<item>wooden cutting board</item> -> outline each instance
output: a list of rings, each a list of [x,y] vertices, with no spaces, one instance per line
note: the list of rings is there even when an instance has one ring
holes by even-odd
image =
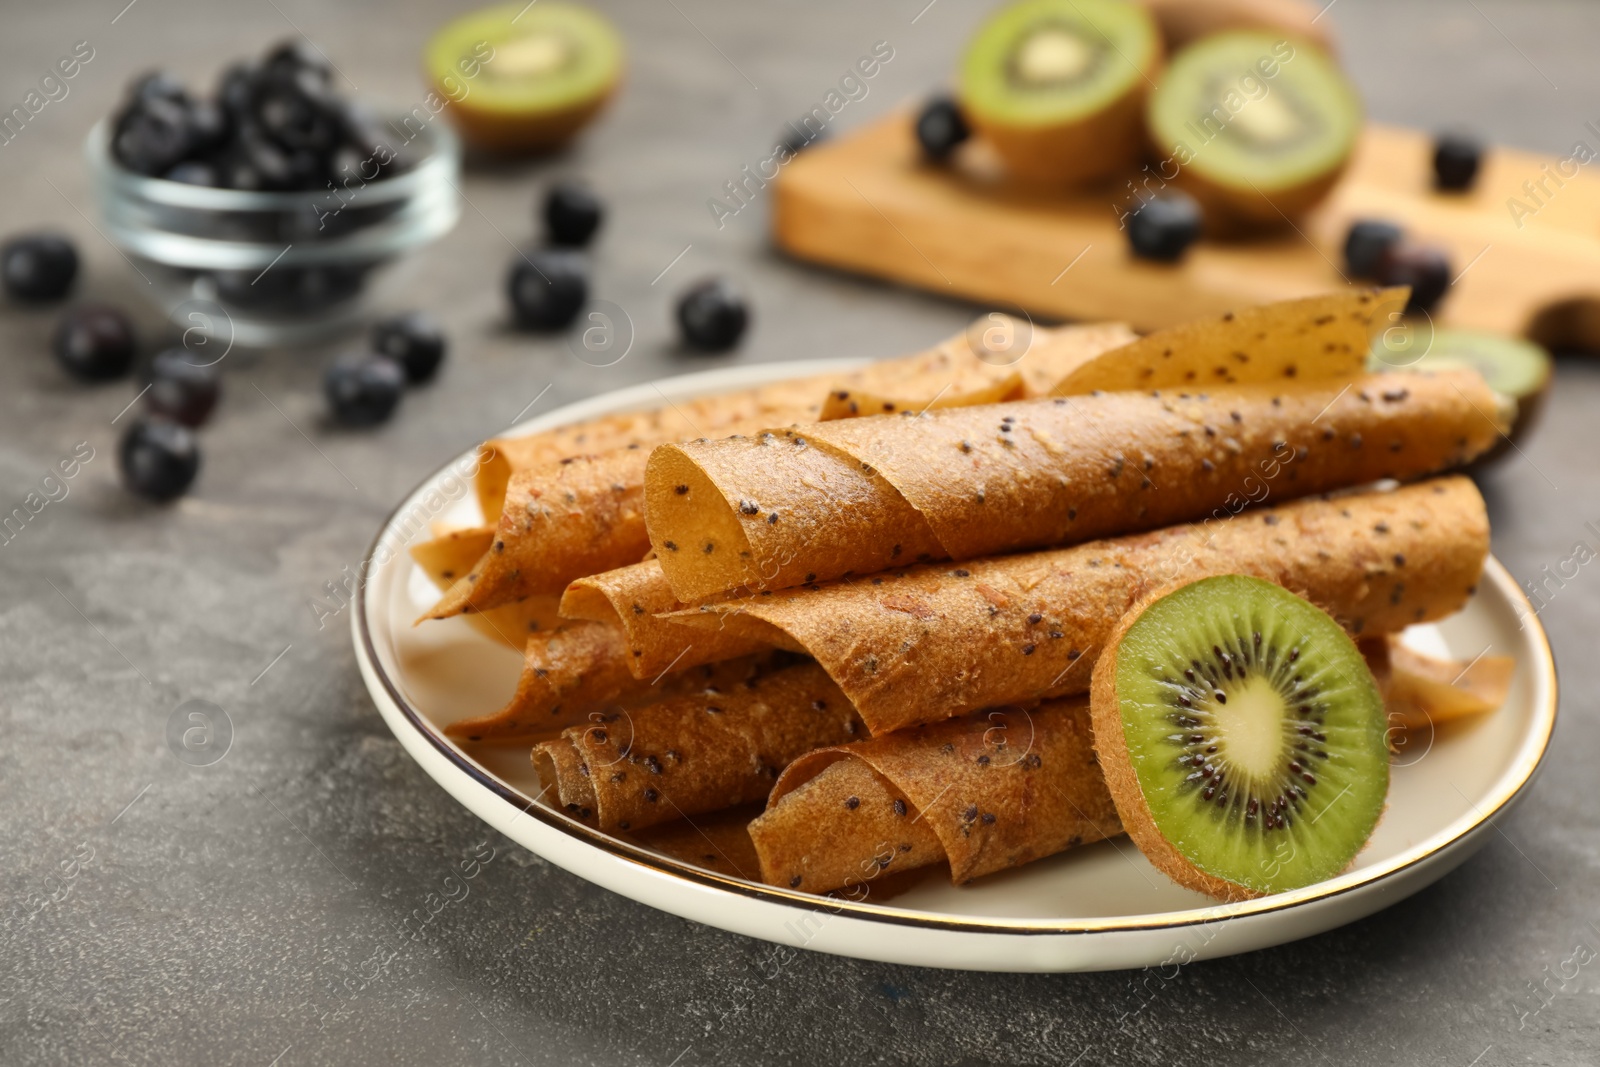
[[[1175,266],[1132,258],[1118,220],[1119,206],[1138,203],[1127,188],[1068,194],[1038,191],[1012,182],[984,144],[969,141],[947,167],[924,163],[904,112],[844,136],[807,149],[783,169],[775,184],[774,231],[779,246],[796,257],[1052,319],[1116,319],[1144,331],[1249,304],[1297,297],[1344,286],[1342,244],[1351,219],[1377,217],[1399,222],[1413,235],[1448,248],[1457,279],[1433,316],[1437,323],[1528,336],[1554,348],[1600,349],[1600,159],[1583,167],[1569,160],[1564,177],[1555,158],[1501,148],[1488,152],[1473,192],[1445,195],[1432,191],[1432,138],[1412,130],[1370,125],[1340,186],[1312,215],[1278,235],[1235,242],[1201,241]],[[1585,130],[1588,145],[1600,151],[1600,132]],[[1512,217],[1511,197],[1530,210]],[[1542,180],[1550,195],[1523,187]]]

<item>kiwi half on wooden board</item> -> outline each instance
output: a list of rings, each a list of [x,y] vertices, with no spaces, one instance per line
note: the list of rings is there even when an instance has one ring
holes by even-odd
[[[1023,0],[999,11],[982,25],[968,47],[960,67],[958,92],[962,112],[974,129],[990,142],[1013,174],[1032,183],[1079,184],[1106,178],[1134,164],[1142,149],[1141,118],[1144,99],[1162,59],[1161,36],[1147,11],[1125,0]]]
[[[1350,82],[1330,57],[1310,42],[1269,31],[1220,32],[1193,44],[1172,58],[1147,104],[1147,126],[1162,163],[1162,175],[1175,168],[1177,183],[1192,194],[1204,207],[1208,229],[1226,231],[1243,227],[1280,226],[1299,217],[1328,194],[1350,158],[1362,128],[1362,106]]]
[[[567,142],[597,114],[621,81],[624,51],[619,35],[603,16],[584,6],[552,0],[528,4],[519,1],[474,12],[449,23],[431,38],[425,50],[425,68],[437,91],[451,102],[447,111],[469,144],[482,149],[508,153],[549,150]]]
[[[1250,576],[1224,575],[1196,581],[1152,596],[1122,618],[1093,671],[1091,711],[1097,755],[1124,827],[1152,863],[1180,884],[1226,901],[1301,888],[1341,873],[1367,842],[1384,808],[1389,782],[1385,705],[1370,670],[1350,636],[1325,612],[1279,586]]]

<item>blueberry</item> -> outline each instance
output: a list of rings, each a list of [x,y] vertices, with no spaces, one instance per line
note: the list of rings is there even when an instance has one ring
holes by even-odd
[[[217,87],[217,99],[232,120],[237,123],[253,116],[258,80],[258,69],[250,62],[239,62],[229,66],[224,72]]]
[[[1385,286],[1407,285],[1412,288],[1405,312],[1431,311],[1443,296],[1451,283],[1451,267],[1446,253],[1438,247],[1402,241],[1388,248],[1379,265],[1376,279]]]
[[[214,165],[203,161],[189,160],[175,166],[164,175],[167,180],[196,186],[215,187],[221,185],[221,175]]]
[[[159,70],[143,74],[129,85],[128,98],[138,102],[147,102],[157,100],[169,100],[187,104],[188,98],[187,92],[181,81],[169,72]]]
[[[83,305],[66,311],[56,331],[53,348],[58,361],[74,376],[84,380],[111,380],[126,374],[131,367],[136,353],[136,342],[133,329],[127,317],[117,309],[102,305]]]
[[[46,301],[58,299],[65,295],[75,278],[78,268],[78,256],[72,243],[66,237],[51,233],[33,233],[13,237],[0,246],[0,276],[7,292],[14,298],[31,301]]]
[[[149,388],[144,395],[146,404],[154,413],[189,427],[198,427],[207,421],[217,403],[220,393],[220,377],[214,366],[196,361],[184,347],[164,350],[153,358],[148,369]]]
[[[192,483],[200,467],[201,458],[195,436],[189,428],[164,419],[150,418],[135,421],[124,434],[119,449],[119,464],[124,482],[129,490],[153,500],[165,502],[182,495]]]
[[[254,177],[258,188],[269,190],[286,190],[294,187],[296,176],[295,164],[290,155],[260,128],[247,124],[240,131],[235,145],[236,167],[241,163]],[[236,171],[235,177],[242,181],[248,180],[243,171]],[[240,183],[236,188],[252,188]]]
[[[295,74],[303,72],[309,74],[326,86],[330,86],[333,79],[333,71],[329,62],[305,37],[301,36],[283,40],[265,55],[262,66],[266,75]]]
[[[1131,249],[1135,256],[1163,262],[1176,262],[1201,234],[1201,214],[1193,199],[1180,194],[1167,194],[1147,201],[1128,220],[1127,229]]]
[[[514,261],[508,279],[508,293],[516,322],[523,327],[538,330],[559,330],[572,322],[587,299],[588,287],[582,264],[570,253],[548,252],[525,253]]]
[[[291,152],[305,150],[317,153],[327,153],[337,146],[343,135],[342,120],[326,82],[310,71],[303,69],[271,71],[258,90],[255,115],[262,128],[274,141]]]
[[[603,211],[600,201],[587,187],[574,182],[562,181],[552,186],[546,196],[543,207],[543,217],[550,243],[563,246],[584,246],[589,242],[601,224]]]
[[[820,127],[814,132],[802,122],[798,124],[791,121],[778,140],[775,146],[786,150],[790,156],[796,155],[812,145],[826,140],[828,136],[827,127]]]
[[[192,145],[188,108],[184,103],[167,98],[136,100],[118,117],[113,138],[113,154],[124,166],[137,173],[153,176],[164,174],[188,155]]]
[[[346,426],[373,426],[385,421],[394,413],[405,387],[406,375],[399,363],[384,356],[363,352],[342,355],[329,366],[324,378],[324,390],[333,418]]]
[[[1399,226],[1383,220],[1365,219],[1353,222],[1348,231],[1344,247],[1344,256],[1348,273],[1354,277],[1372,278],[1376,276],[1381,262],[1387,251],[1402,239],[1404,233]]]
[[[738,342],[748,324],[749,313],[745,300],[724,278],[712,278],[696,283],[681,296],[677,306],[677,318],[684,342],[692,347],[706,351],[722,351],[730,348]]]
[[[1459,134],[1441,134],[1436,140],[1433,160],[1436,189],[1448,191],[1465,191],[1471,188],[1477,176],[1483,151],[1481,144],[1474,138]]]
[[[949,97],[939,96],[929,100],[918,115],[915,125],[916,137],[928,159],[935,161],[943,161],[948,158],[954,149],[970,137],[970,130],[955,101]]]
[[[400,363],[410,383],[421,383],[433,378],[445,354],[447,346],[446,340],[437,322],[431,316],[421,312],[410,312],[383,319],[375,324],[372,333],[372,346],[375,351]]]
[[[232,120],[227,111],[219,104],[213,101],[196,101],[188,106],[188,115],[191,140],[191,152],[204,154],[217,150],[225,145],[232,131]]]

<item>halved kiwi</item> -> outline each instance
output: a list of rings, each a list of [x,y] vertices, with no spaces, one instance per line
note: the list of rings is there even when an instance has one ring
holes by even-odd
[[[1280,225],[1299,216],[1326,196],[1349,160],[1362,126],[1362,107],[1352,85],[1331,58],[1307,40],[1264,31],[1229,31],[1206,38],[1181,51],[1167,68],[1148,102],[1147,124],[1156,149],[1163,156],[1162,177],[1175,168],[1177,183],[1192,193],[1207,211],[1207,226]]]
[[[1196,581],[1153,596],[1125,615],[1094,667],[1091,707],[1097,753],[1124,827],[1151,862],[1181,884],[1227,901],[1307,886],[1342,872],[1368,840],[1383,810],[1389,779],[1384,702],[1360,651],[1339,624],[1315,606],[1274,584],[1253,577],[1226,575]]]
[[[584,6],[552,0],[531,4],[520,1],[481,10],[450,22],[430,39],[425,52],[426,72],[440,95],[450,102],[446,110],[471,145],[496,152],[547,150],[565,143],[595,116],[617,86],[622,74],[623,48],[615,29],[603,16]]]
[[[1460,367],[1476,369],[1496,392],[1515,401],[1516,411],[1508,433],[1475,463],[1488,463],[1506,454],[1530,432],[1540,416],[1553,379],[1553,361],[1548,351],[1536,342],[1478,330],[1460,329],[1432,329],[1430,334],[1425,326],[1417,344],[1424,349],[1419,358],[1405,348],[1386,348],[1382,337],[1376,340],[1368,362],[1373,370],[1430,370]]]
[[[1145,96],[1162,58],[1160,35],[1149,13],[1125,0],[1023,0],[999,11],[982,25],[968,46],[958,74],[961,111],[974,128],[993,145],[1012,173],[1026,180],[1056,184],[1086,182],[1109,176],[1134,164],[1142,148],[1141,115]]]

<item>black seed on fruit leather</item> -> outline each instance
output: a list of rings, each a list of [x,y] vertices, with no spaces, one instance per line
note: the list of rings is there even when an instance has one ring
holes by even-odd
[[[799,887],[802,881],[802,876],[796,875],[790,879],[789,884],[790,888],[795,888]]]
[[[981,755],[976,758],[976,763],[981,766],[987,766],[990,762],[990,757],[986,755]]]
[[[978,812],[976,805],[971,805],[964,811],[962,816],[965,821],[971,822],[977,818]]]
[[[993,825],[996,821],[996,817],[994,813],[984,813],[981,818],[981,822],[986,825]]]

